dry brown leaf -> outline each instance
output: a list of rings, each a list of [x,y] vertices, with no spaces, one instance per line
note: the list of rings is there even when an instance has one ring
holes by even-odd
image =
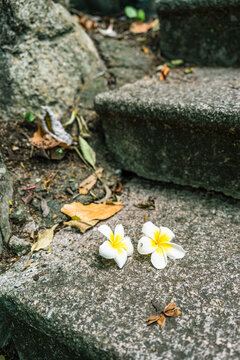
[[[166,306],[164,310],[159,313],[161,314],[152,315],[146,320],[148,323],[147,325],[157,322],[160,327],[163,328],[164,325],[166,320],[166,317],[175,317],[181,315],[181,311],[176,308],[176,305],[173,301]],[[152,304],[157,311],[156,305],[153,302]]]
[[[46,230],[40,233],[38,236],[37,242],[33,244],[31,250],[31,254],[33,254],[33,252],[36,252],[42,249],[46,249],[49,246],[53,239],[54,235],[54,231],[58,224],[55,225],[49,229]]]
[[[160,72],[160,80],[162,81],[166,81],[167,76],[170,71],[170,68],[165,64],[164,64]]]
[[[103,168],[99,168],[95,173],[91,175],[82,182],[79,186],[79,193],[83,195],[88,194],[89,190],[93,189],[92,188],[95,184],[99,176],[100,177],[101,177],[103,170]]]
[[[130,27],[130,32],[136,34],[145,33],[152,27],[151,23],[147,23],[139,21],[140,22],[133,22]]]
[[[149,51],[147,47],[143,45],[142,48],[143,52],[147,55],[149,55]]]
[[[70,204],[66,204],[62,207],[61,211],[72,218],[73,217],[77,217],[81,221],[88,223],[92,220],[104,220],[110,217],[122,209],[122,205],[112,205],[98,204],[92,203],[88,205],[84,205],[78,202],[74,202]]]
[[[54,139],[48,134],[46,134],[39,122],[38,126],[38,130],[34,133],[33,137],[29,139],[29,140],[33,146],[38,147],[36,148],[50,149],[60,145],[60,143]]]
[[[145,320],[149,323],[146,325],[149,325],[153,323],[158,321],[159,317],[159,315],[152,315],[147,319]]]
[[[67,222],[64,222],[64,225],[71,226],[71,227],[75,227],[81,231],[83,233],[84,233],[89,229],[94,226],[100,221],[98,220],[92,220],[88,222],[84,222],[77,220],[71,220]]]
[[[159,324],[162,329],[165,323],[166,319],[166,318],[163,314],[160,314],[158,321],[157,319],[158,326]]]

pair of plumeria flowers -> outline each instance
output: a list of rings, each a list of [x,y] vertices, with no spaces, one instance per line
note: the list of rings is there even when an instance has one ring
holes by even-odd
[[[155,226],[152,222],[148,221],[143,225],[142,232],[146,235],[140,238],[137,249],[140,254],[145,255],[151,254],[151,261],[153,266],[158,269],[162,269],[166,267],[167,263],[167,256],[171,259],[179,259],[184,258],[185,252],[181,246],[171,242],[175,235],[171,230],[166,227],[161,226],[159,227]],[[133,255],[134,249],[131,240],[128,236],[124,236],[124,229],[122,224],[116,225],[114,233],[108,225],[101,225],[98,229],[102,234],[108,238],[99,248],[99,254],[106,259],[114,259],[119,267],[122,268],[127,261],[127,257]]]

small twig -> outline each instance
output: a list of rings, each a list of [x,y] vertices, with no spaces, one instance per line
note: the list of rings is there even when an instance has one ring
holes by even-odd
[[[35,185],[36,186],[32,186],[22,189],[24,191],[35,189],[37,186]]]

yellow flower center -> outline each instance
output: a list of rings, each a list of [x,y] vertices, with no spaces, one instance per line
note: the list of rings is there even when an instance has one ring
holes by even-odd
[[[117,234],[115,237],[113,233],[112,232],[110,236],[110,240],[111,246],[115,249],[117,249],[120,253],[122,249],[125,249],[126,251],[126,245],[123,241],[122,242],[123,238],[120,234]]]
[[[161,235],[161,231],[160,230],[156,230],[158,231],[155,231],[154,235],[154,239],[152,239],[152,244],[154,247],[157,246],[159,246],[157,247],[164,245],[162,244],[170,241],[170,236],[167,234],[166,233]]]

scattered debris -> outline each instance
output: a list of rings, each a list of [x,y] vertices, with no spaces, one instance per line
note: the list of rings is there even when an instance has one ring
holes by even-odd
[[[91,175],[82,182],[81,183],[79,186],[79,194],[83,195],[88,194],[88,192],[92,189],[96,182],[98,178],[102,176],[103,168],[99,168],[96,172]]]
[[[170,302],[159,314],[153,315],[151,315],[147,320],[146,318],[147,325],[150,325],[156,322],[157,322],[160,327],[163,328],[164,325],[166,320],[166,317],[173,317],[180,316],[182,312],[179,310],[178,310],[176,305],[174,302]],[[152,304],[157,311],[157,308],[155,304],[153,302]]]
[[[165,64],[164,64],[160,72],[160,80],[162,81],[166,81],[167,76],[170,71],[170,68]]]
[[[140,202],[140,203],[133,205],[136,207],[144,209],[155,210],[156,208],[156,201],[151,197],[150,196],[146,202]]]
[[[48,216],[50,212],[50,210],[48,206],[47,201],[43,198],[42,197],[41,202],[42,215],[44,218]]]
[[[184,70],[184,74],[187,74],[194,73],[194,68],[190,67],[191,68],[188,68]]]
[[[107,29],[103,29],[99,28],[98,31],[104,36],[111,37],[115,38],[119,36],[116,31],[113,30],[113,23],[110,23]]]

